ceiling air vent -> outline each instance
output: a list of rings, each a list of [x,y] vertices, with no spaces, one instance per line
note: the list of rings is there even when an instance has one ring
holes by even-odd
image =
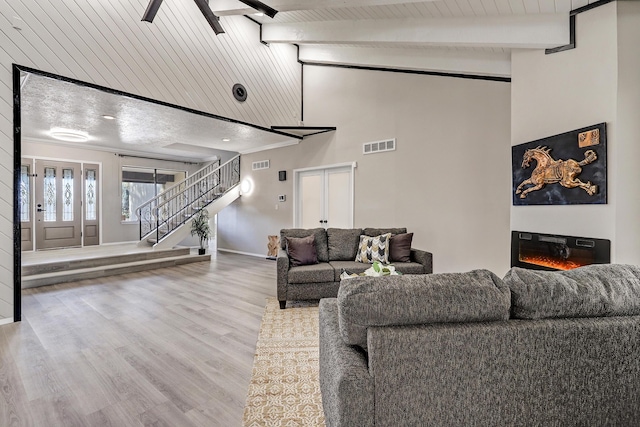
[[[396,142],[395,137],[394,139],[365,143],[363,145],[363,154],[369,154],[395,150],[396,146]]]
[[[270,161],[268,160],[264,160],[262,161],[253,162],[252,165],[252,170],[258,170],[269,169],[270,167]]]

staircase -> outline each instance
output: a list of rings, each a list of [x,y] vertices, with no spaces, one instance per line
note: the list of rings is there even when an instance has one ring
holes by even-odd
[[[139,229],[140,245],[153,245],[154,249],[169,249],[176,245],[190,235],[190,227],[191,219],[200,209],[207,209],[210,215],[216,214],[235,200],[240,196],[240,156],[238,155],[222,165],[214,164],[208,166],[195,173],[186,179],[176,184],[136,209],[139,222]]]

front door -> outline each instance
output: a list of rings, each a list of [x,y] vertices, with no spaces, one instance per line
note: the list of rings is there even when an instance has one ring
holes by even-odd
[[[82,182],[81,165],[77,163],[60,162],[45,160],[36,160],[35,210],[36,249],[46,249],[77,246],[81,246]]]

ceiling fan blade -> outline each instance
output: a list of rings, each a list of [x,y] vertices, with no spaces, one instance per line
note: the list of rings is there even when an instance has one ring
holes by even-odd
[[[142,18],[142,21],[151,22],[152,22],[163,0],[151,0]]]
[[[216,35],[220,34],[225,32],[219,21],[219,18],[213,13],[208,4],[207,0],[194,0],[197,5],[207,21],[210,25],[214,31]]]
[[[270,17],[274,18],[278,11],[263,3],[259,1],[255,0],[238,0],[241,2],[260,12],[261,12]]]

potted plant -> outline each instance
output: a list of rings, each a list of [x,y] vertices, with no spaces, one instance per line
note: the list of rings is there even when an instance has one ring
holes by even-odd
[[[191,236],[197,235],[199,239],[200,243],[200,247],[198,251],[199,255],[204,255],[206,251],[205,241],[206,243],[210,236],[209,217],[207,208],[201,208],[194,216],[191,225]]]

